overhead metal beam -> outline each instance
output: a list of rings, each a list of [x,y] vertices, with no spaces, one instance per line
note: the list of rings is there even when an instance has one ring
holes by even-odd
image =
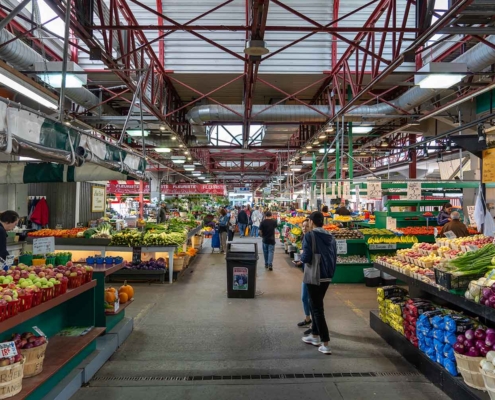
[[[437,32],[440,34],[447,34],[480,35],[495,35],[495,27],[478,27],[472,26],[474,27],[466,26],[467,27],[461,26],[450,26],[442,28]]]
[[[12,21],[26,6],[31,0],[24,0],[16,6],[5,18],[0,21],[0,30],[4,29],[10,21]]]

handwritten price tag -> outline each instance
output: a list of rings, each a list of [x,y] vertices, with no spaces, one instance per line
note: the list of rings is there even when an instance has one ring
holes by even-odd
[[[18,355],[17,350],[13,341],[9,342],[6,342],[0,343],[0,357],[3,358],[7,358],[12,357]]]
[[[337,241],[336,239],[337,249],[337,254],[347,254],[347,244],[346,240],[338,239]]]
[[[46,336],[42,330],[41,332],[41,329],[36,326],[33,326],[33,329],[38,335],[46,338]]]

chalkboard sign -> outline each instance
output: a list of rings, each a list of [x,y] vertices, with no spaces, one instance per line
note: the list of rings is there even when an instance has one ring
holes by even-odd
[[[142,249],[141,247],[133,247],[132,262],[134,264],[139,264],[141,263]]]

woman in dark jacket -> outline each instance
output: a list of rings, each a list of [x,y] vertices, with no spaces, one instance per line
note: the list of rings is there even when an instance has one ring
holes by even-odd
[[[437,222],[439,226],[443,226],[452,220],[450,215],[452,208],[452,204],[448,203],[442,207],[442,208],[437,217]]]
[[[19,220],[19,216],[16,211],[9,210],[0,214],[0,257],[5,261],[9,253],[7,247],[7,231],[13,230],[17,224]]]

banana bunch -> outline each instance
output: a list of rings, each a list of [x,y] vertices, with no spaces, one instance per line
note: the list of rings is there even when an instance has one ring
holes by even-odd
[[[415,236],[389,236],[385,237],[370,237],[367,242],[369,244],[387,244],[408,243],[417,243],[418,241],[417,237]]]

